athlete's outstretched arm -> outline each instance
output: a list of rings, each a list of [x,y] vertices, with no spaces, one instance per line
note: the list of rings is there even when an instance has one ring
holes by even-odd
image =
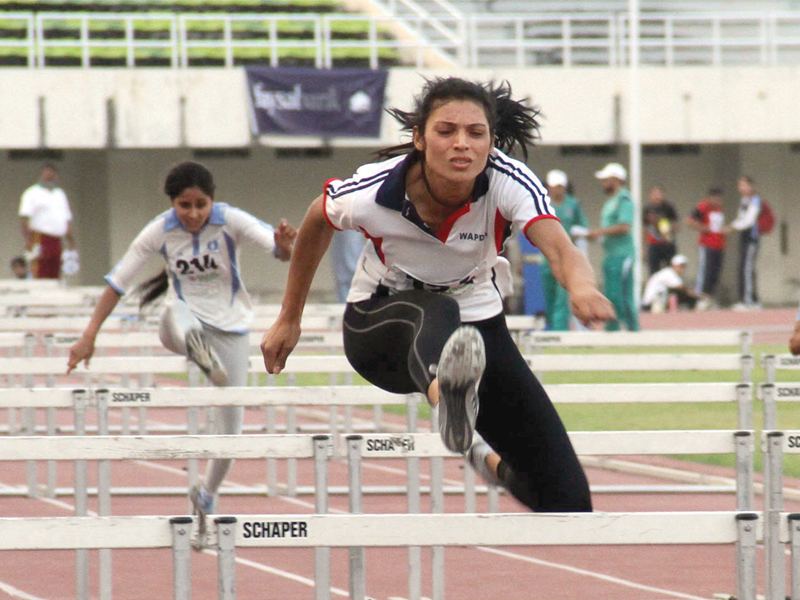
[[[285,366],[286,360],[296,345],[300,334],[300,322],[311,284],[320,262],[330,244],[334,231],[325,218],[322,195],[313,201],[306,214],[296,236],[291,258],[287,283],[282,303],[281,311],[275,322],[262,339],[261,347],[266,369],[269,373],[280,373]]]
[[[275,231],[274,236],[276,247],[276,257],[280,260],[285,262],[291,258],[292,248],[295,239],[297,235],[297,231],[290,225],[286,219],[281,219],[278,227]]]
[[[526,237],[543,252],[551,267],[553,275],[569,294],[573,314],[585,324],[610,320],[615,318],[615,312],[611,303],[599,290],[592,268],[585,256],[572,242],[559,222],[553,219],[540,219],[529,226],[526,232]]]
[[[101,295],[98,301],[89,323],[83,333],[81,338],[70,348],[69,353],[67,369],[67,375],[83,360],[87,368],[94,351],[94,343],[97,335],[103,323],[116,306],[121,297],[111,286],[107,286]]]

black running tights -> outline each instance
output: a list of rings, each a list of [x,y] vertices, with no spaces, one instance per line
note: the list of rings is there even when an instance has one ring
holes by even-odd
[[[509,491],[531,510],[541,512],[579,512],[592,510],[588,482],[556,410],[511,338],[503,314],[485,320],[469,323],[480,331],[486,346],[487,365],[479,390],[480,406],[476,429],[516,474]],[[348,305],[344,319],[344,341],[346,355],[356,371],[377,387],[395,393],[426,392],[443,346],[460,323],[458,303],[450,297],[422,290],[413,290],[389,296],[380,296]]]

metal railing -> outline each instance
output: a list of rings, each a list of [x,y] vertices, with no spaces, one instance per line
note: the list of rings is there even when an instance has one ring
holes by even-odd
[[[421,68],[446,65],[459,67],[606,66],[624,66],[629,59],[628,15],[619,13],[587,13],[520,15],[474,15],[466,17],[440,13],[434,23],[422,13],[387,16],[340,14],[298,14],[5,13],[0,20],[0,65],[35,67],[66,65],[85,67],[104,65],[134,67],[144,66],[189,67],[197,65],[231,67],[254,62],[278,66],[292,63],[330,69],[341,59],[355,59],[372,68],[400,64]],[[771,65],[800,63],[800,11],[745,13],[642,13],[640,21],[640,59],[643,64],[671,66],[690,65]],[[396,0],[398,4],[414,3],[410,0]]]

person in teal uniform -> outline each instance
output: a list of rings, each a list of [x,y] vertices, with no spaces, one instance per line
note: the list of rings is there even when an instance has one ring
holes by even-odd
[[[606,323],[606,330],[611,331],[619,330],[622,323],[629,331],[639,331],[638,308],[635,300],[634,283],[635,247],[632,233],[634,218],[634,207],[629,191],[625,186],[627,170],[620,163],[609,163],[601,170],[595,173],[609,199],[604,204],[601,215],[601,227],[589,230],[587,237],[590,239],[603,238],[604,259],[603,263],[604,281],[604,292],[615,308],[617,319]]]
[[[552,170],[547,173],[546,182],[551,203],[559,220],[564,228],[574,241],[587,231],[588,222],[579,202],[572,194],[568,193],[568,177],[562,170]],[[567,292],[558,282],[554,276],[547,260],[543,259],[541,270],[542,287],[546,305],[546,317],[548,329],[556,331],[570,330],[570,317],[569,296]]]

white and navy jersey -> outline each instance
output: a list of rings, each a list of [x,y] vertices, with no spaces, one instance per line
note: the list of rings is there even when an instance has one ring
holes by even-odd
[[[758,225],[758,220],[761,209],[761,201],[759,196],[755,195],[753,197],[741,197],[736,219],[729,225],[734,229],[743,233],[752,240],[758,240],[759,236]]]
[[[208,222],[196,235],[184,229],[173,208],[155,218],[136,237],[121,260],[105,278],[108,284],[121,295],[125,294],[138,278],[141,269],[153,254],[162,254],[169,278],[169,295],[184,300],[200,321],[224,331],[246,333],[254,315],[251,304],[239,271],[239,246],[244,242],[251,242],[271,253],[275,248],[274,228],[246,212],[223,203],[214,203]]]
[[[405,176],[414,159],[411,154],[363,166],[349,179],[328,181],[324,195],[324,212],[333,228],[360,230],[371,243],[365,245],[346,301],[355,302],[367,299],[381,287],[388,289],[389,293],[417,288],[452,294],[459,304],[463,322],[475,321],[497,316],[502,310],[502,300],[493,280],[498,255],[513,226],[521,232],[539,218],[556,218],[545,187],[526,165],[495,149],[490,156],[485,171],[476,178],[472,201],[457,212],[434,234],[421,219],[414,206],[406,197]]]

